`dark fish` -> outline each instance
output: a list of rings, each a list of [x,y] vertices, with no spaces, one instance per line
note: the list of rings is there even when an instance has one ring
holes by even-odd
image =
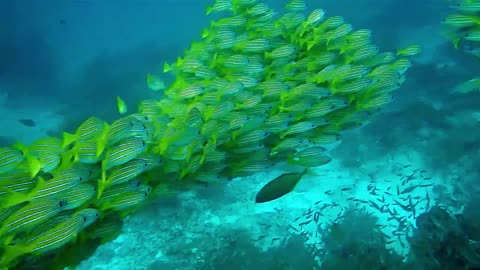
[[[255,199],[256,203],[262,203],[271,201],[279,198],[287,194],[293,190],[299,181],[303,176],[306,172],[306,171],[299,173],[286,173],[279,176],[274,179],[261,188],[261,189],[257,194]]]
[[[272,240],[272,244],[277,241],[281,240],[281,239],[277,237],[278,238],[272,238],[271,242]]]
[[[315,212],[314,217],[315,224],[316,222],[317,224],[320,216],[320,212]]]
[[[403,194],[410,193],[418,187],[421,185],[413,185],[409,187],[404,189],[400,194]]]
[[[36,126],[36,124],[34,120],[30,119],[21,119],[17,121],[19,121],[19,122],[28,127],[32,127]]]
[[[314,220],[308,220],[304,222],[299,224],[300,228],[301,227],[308,224]]]

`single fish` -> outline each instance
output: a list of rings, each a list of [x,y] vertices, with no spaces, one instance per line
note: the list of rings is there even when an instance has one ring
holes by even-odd
[[[124,100],[122,100],[118,95],[116,98],[117,106],[117,108],[120,114],[125,114],[127,111],[127,106]]]
[[[303,176],[306,174],[307,170],[300,173],[286,173],[279,176],[269,182],[264,186],[260,190],[257,194],[255,200],[256,203],[262,203],[271,201],[279,198],[291,192],[295,187]]]
[[[98,219],[100,213],[95,209],[87,208],[77,212],[72,216],[65,219],[61,219],[57,224],[53,224],[48,230],[38,230],[20,241],[20,242],[7,245],[0,261],[1,266],[7,265],[22,255],[29,254],[38,255],[58,248],[69,242],[77,237],[78,233]]]
[[[36,126],[36,122],[34,120],[30,119],[22,119],[18,120],[18,121],[25,126],[30,127],[34,127]]]
[[[159,76],[153,75],[149,73],[148,72],[146,79],[147,85],[150,90],[154,91],[158,91],[163,90],[166,88],[165,83]]]
[[[27,230],[35,226],[65,209],[67,202],[62,199],[56,199],[46,198],[33,201],[29,203],[12,214],[4,221],[0,227],[0,235],[3,235],[15,232],[19,232]]]
[[[101,135],[104,131],[107,125],[104,121],[96,117],[90,117],[81,124],[76,131],[75,134],[72,134],[64,132],[63,135],[63,148],[71,144],[76,141],[86,141],[92,139]]]

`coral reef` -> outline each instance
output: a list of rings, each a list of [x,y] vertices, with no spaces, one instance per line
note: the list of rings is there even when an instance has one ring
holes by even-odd
[[[479,226],[475,223],[468,225],[469,216],[463,215],[453,216],[445,210],[435,205],[431,210],[420,215],[416,222],[417,228],[409,241],[411,246],[409,257],[410,260],[415,262],[417,266],[424,267],[420,269],[446,269],[478,269],[480,266],[480,247],[477,242],[470,241],[469,237],[462,228],[466,226]]]

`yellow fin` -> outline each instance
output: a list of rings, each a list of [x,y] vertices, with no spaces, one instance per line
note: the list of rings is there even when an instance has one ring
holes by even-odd
[[[31,177],[35,177],[40,171],[42,169],[43,165],[37,158],[32,157],[28,157],[27,160],[28,165],[30,174],[31,174]]]
[[[71,144],[76,141],[77,137],[76,134],[72,134],[65,132],[63,134],[63,148],[65,148]]]
[[[103,152],[106,146],[106,138],[109,131],[109,125],[106,123],[104,123],[104,126],[102,134],[101,134],[97,140],[97,147],[96,156],[98,159]]]
[[[3,195],[1,199],[0,200],[0,210],[5,209],[12,206],[20,204],[24,202],[30,201],[31,197],[30,194],[26,194],[18,192],[16,192],[8,188],[0,188],[0,191],[7,193],[7,195]]]
[[[127,106],[125,102],[118,96],[116,98],[118,112],[121,114],[125,114],[127,111]]]
[[[27,245],[15,244],[13,245],[6,245],[4,248],[4,252],[0,261],[0,265],[1,269],[9,269],[7,268],[2,268],[9,265],[10,265],[10,263],[19,257],[30,252],[30,250]]]

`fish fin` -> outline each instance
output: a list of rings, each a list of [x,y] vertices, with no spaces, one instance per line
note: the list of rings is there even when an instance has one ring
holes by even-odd
[[[8,265],[13,261],[19,257],[25,254],[29,253],[29,248],[25,245],[17,244],[13,244],[15,245],[6,245],[4,248],[4,253],[2,254],[2,258],[0,261],[0,266],[4,269],[3,267]]]
[[[127,108],[125,103],[123,99],[122,100],[120,96],[117,96],[116,99],[118,112],[121,114],[125,114],[127,112]]]
[[[63,134],[63,148],[65,148],[70,145],[74,142],[75,142],[77,138],[76,134],[72,134],[65,132]]]
[[[147,73],[146,77],[146,81],[148,88],[152,83],[152,77],[151,73]]]
[[[101,170],[101,177],[98,181],[98,187],[97,194],[97,198],[100,198],[103,191],[106,186],[106,181],[107,183],[106,176],[106,170],[105,161],[102,161]]]
[[[163,71],[165,73],[171,71],[173,69],[171,65],[166,62],[164,62]]]
[[[25,153],[23,154],[27,154],[28,152],[28,147],[24,144],[18,141],[13,144],[13,148],[15,148],[23,152]]]
[[[28,168],[32,178],[36,176],[40,171],[42,169],[42,165],[41,161],[36,158],[32,157],[28,157],[30,158],[27,158]]]
[[[106,185],[106,181],[104,181],[101,179],[98,180],[97,195],[97,199],[100,198],[107,184]]]
[[[96,157],[98,158],[103,152],[106,146],[106,137],[108,133],[109,127],[110,126],[106,123],[104,123],[104,131],[99,137],[97,141]]]
[[[10,245],[12,241],[15,237],[17,235],[13,234],[9,234],[9,235],[4,236],[2,242],[4,243],[1,243],[5,246]]]
[[[0,188],[0,191],[7,193],[8,194],[1,197],[0,202],[0,210],[5,209],[12,206],[20,204],[27,201],[30,201],[31,197],[27,194],[19,192],[16,192],[8,188],[3,187],[5,188]]]
[[[213,11],[214,10],[212,6],[208,6],[206,9],[206,14],[207,16],[211,14]]]
[[[72,163],[72,156],[74,155],[72,151],[74,149],[70,150],[61,154],[61,161],[59,166],[58,167],[58,168],[63,169],[68,168]]]
[[[74,163],[78,163],[80,159],[80,157],[78,153],[74,153],[73,155],[73,159]]]

